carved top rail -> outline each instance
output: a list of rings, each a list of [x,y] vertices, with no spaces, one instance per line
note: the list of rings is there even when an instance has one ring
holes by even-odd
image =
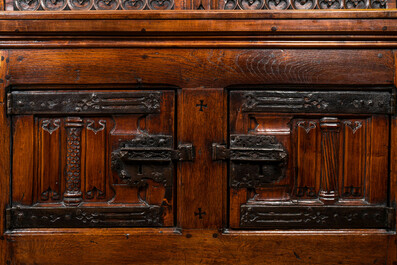
[[[394,8],[396,4],[395,0],[193,0],[189,1],[185,0],[5,0],[5,10],[10,11],[59,11],[70,10],[74,11],[103,10],[301,10],[324,9],[332,10],[345,9],[381,9]]]

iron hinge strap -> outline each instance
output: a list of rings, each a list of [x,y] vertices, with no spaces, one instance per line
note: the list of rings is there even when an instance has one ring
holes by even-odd
[[[387,207],[388,224],[388,228],[391,230],[395,230],[396,228],[396,212],[395,208],[389,207],[388,209]]]
[[[179,144],[177,150],[172,150],[172,160],[179,161],[193,161],[195,157],[195,149],[193,145],[191,144]]]
[[[230,157],[230,151],[226,146],[221,144],[213,143],[212,146],[212,160],[216,161],[221,160],[228,160]]]

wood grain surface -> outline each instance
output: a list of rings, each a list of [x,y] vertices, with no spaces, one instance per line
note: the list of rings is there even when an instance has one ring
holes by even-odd
[[[278,49],[272,50],[248,49],[244,50],[200,49],[100,49],[83,49],[47,50],[14,50],[10,51],[9,79],[12,84],[109,84],[124,84],[128,83],[139,84],[145,83],[160,84],[168,84],[186,88],[204,87],[202,88],[224,87],[240,84],[324,84],[372,84],[392,84],[394,80],[393,53],[388,50],[355,50],[351,49],[335,50],[321,50],[299,49],[283,50]]]

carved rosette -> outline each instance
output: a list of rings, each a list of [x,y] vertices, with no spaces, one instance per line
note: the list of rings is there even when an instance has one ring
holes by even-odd
[[[267,9],[274,10],[284,10],[289,8],[290,4],[290,0],[266,0],[265,3]]]
[[[293,0],[291,3],[292,7],[295,9],[301,10],[314,9],[316,6],[316,1],[314,0]]]
[[[264,0],[238,0],[238,7],[239,5],[240,9],[247,10],[255,10],[262,9],[264,5]]]
[[[65,205],[70,206],[76,206],[82,201],[81,182],[81,132],[83,124],[83,120],[78,117],[70,117],[65,120],[65,125],[67,137],[67,141],[66,178],[66,189],[64,195],[64,201]]]
[[[224,10],[233,10],[237,9],[244,10],[256,10],[260,9],[281,10],[289,9],[298,10],[323,9],[372,9],[370,8],[379,9],[387,9],[387,0],[225,0],[224,5]]]
[[[42,6],[44,10],[51,11],[58,11],[62,10],[66,7],[67,3],[67,0],[41,0],[41,6]]]
[[[121,1],[115,0],[94,0],[94,6],[96,10],[114,10],[118,9],[120,2]]]
[[[68,5],[71,10],[90,10],[92,7],[94,3],[94,1],[92,0],[68,0]]]
[[[140,10],[144,9],[146,5],[146,1],[142,0],[122,0],[121,3],[121,5],[122,9],[127,10]]]
[[[319,0],[318,3],[318,7],[321,9],[342,9],[343,7],[343,2],[340,0]]]
[[[148,0],[148,8],[152,10],[168,10],[172,9],[174,5],[174,1],[172,0]]]
[[[40,6],[40,1],[38,0],[16,0],[15,3],[15,5],[18,10],[25,11],[33,11],[37,10]]]
[[[371,0],[370,8],[379,9],[386,9],[387,7],[387,0]]]
[[[67,9],[78,11],[87,10],[156,10],[170,10],[174,9],[175,0],[15,0],[14,5],[14,10],[27,11],[34,11],[38,10],[53,11],[61,11]],[[255,0],[258,1],[264,1],[262,0]]]
[[[365,9],[369,7],[369,1],[367,0],[344,0],[344,5],[346,9]]]

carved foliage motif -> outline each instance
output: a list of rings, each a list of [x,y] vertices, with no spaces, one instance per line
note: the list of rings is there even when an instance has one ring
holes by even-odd
[[[77,227],[107,227],[112,226],[116,227],[151,226],[162,226],[162,208],[158,206],[150,206],[141,207],[94,207],[85,208],[75,207],[53,207],[49,208],[41,207],[21,207],[17,206],[7,210],[7,216],[11,220],[9,228],[29,228],[33,227],[38,228]]]
[[[328,228],[379,228],[388,228],[391,224],[388,219],[389,214],[393,214],[393,209],[382,207],[357,207],[335,206],[314,206],[310,207],[302,206],[293,206],[277,207],[254,205],[246,205],[241,206],[241,216],[240,227],[253,228],[257,227],[266,228]]]
[[[145,9],[154,10],[170,10],[174,8],[174,0],[15,0],[15,9],[22,11],[32,11],[41,10],[50,11],[73,10],[141,10]]]
[[[60,125],[60,119],[44,119],[41,124],[41,128],[51,134],[55,131],[59,129]]]
[[[250,10],[265,9],[276,10],[295,9],[299,10],[310,9],[366,9],[370,8],[379,9],[387,9],[387,0],[226,0],[224,5],[224,9],[229,10],[239,9],[244,10]]]
[[[64,113],[69,115],[72,114],[103,114],[107,113],[111,114],[120,113],[159,113],[161,101],[162,92],[158,91],[122,92],[88,92],[84,91],[74,92],[76,91],[52,93],[47,91],[17,91],[9,93],[9,100],[10,104],[9,109],[9,114],[60,114]]]
[[[390,92],[372,92],[350,91],[335,91],[331,92],[309,91],[254,91],[244,92],[236,91],[235,94],[241,94],[244,99],[242,102],[242,112],[285,112],[295,113],[299,112],[318,113],[380,113],[390,114],[392,110],[392,96]]]

